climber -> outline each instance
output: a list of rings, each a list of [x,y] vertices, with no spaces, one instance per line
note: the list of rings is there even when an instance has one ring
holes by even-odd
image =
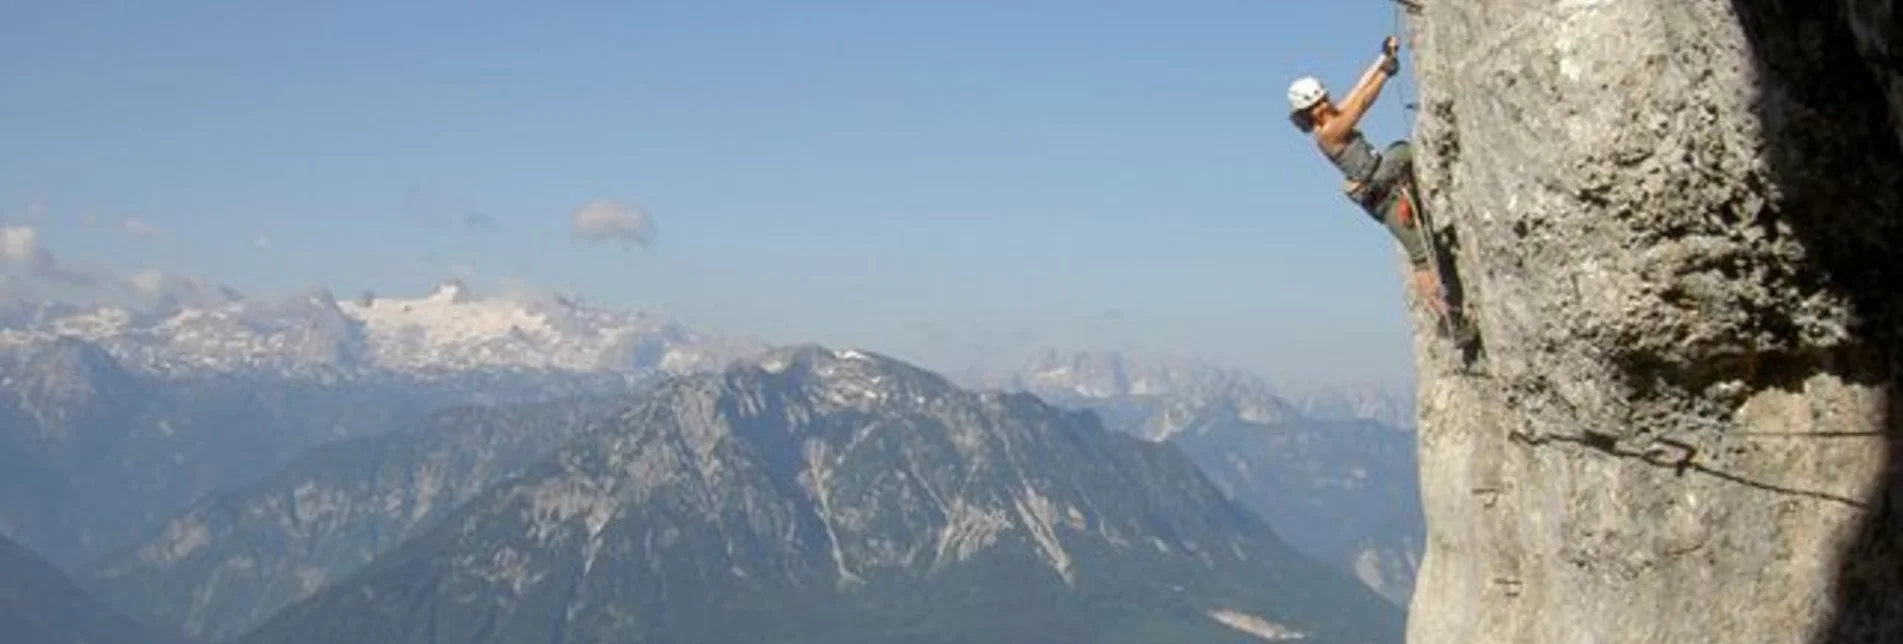
[[[1381,55],[1339,104],[1332,101],[1326,88],[1314,77],[1303,77],[1293,82],[1287,93],[1292,109],[1290,117],[1297,129],[1312,135],[1322,154],[1344,174],[1343,192],[1374,219],[1385,226],[1402,247],[1412,267],[1414,286],[1421,297],[1439,317],[1446,318],[1450,309],[1430,257],[1428,246],[1412,213],[1416,206],[1410,198],[1412,182],[1411,148],[1405,140],[1393,142],[1384,151],[1376,151],[1357,126],[1378,97],[1387,80],[1399,71],[1398,40],[1390,35],[1384,42]]]

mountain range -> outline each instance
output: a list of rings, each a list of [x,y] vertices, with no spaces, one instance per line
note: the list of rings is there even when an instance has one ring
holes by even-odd
[[[424,298],[406,299],[367,297],[341,303],[322,291],[273,302],[233,299],[198,307],[171,306],[137,312],[119,307],[11,301],[0,315],[0,415],[0,531],[68,569],[82,569],[93,559],[132,540],[210,492],[243,486],[264,477],[307,448],[411,425],[437,409],[460,404],[500,404],[575,395],[624,393],[645,379],[674,371],[715,368],[751,350],[749,342],[707,337],[653,316],[614,312],[568,298],[474,298],[459,284],[449,281]]]
[[[162,376],[128,370],[104,349],[84,341],[64,337],[14,352],[0,367],[0,531],[71,570],[127,542],[211,492],[242,486],[269,474],[306,449],[344,439],[374,435],[414,423],[438,408],[458,404],[486,404],[582,393],[623,391],[633,386],[619,375],[474,373],[424,377],[395,373],[367,374],[347,380],[326,380],[289,374],[207,372]]]
[[[1401,613],[1349,577],[1294,552],[1254,515],[1230,500],[1176,450],[1103,429],[1093,414],[1057,409],[1028,394],[969,392],[930,372],[867,352],[803,348],[782,350],[723,372],[669,379],[645,400],[527,469],[492,486],[431,530],[274,617],[242,642],[848,642],[1245,641],[1390,642],[1399,640]]]
[[[164,306],[149,310],[50,303],[16,303],[0,311],[0,353],[71,337],[98,345],[134,371],[163,374],[226,373],[260,371],[337,378],[386,371],[425,374],[501,371],[643,374],[713,368],[765,348],[762,343],[701,334],[658,316],[600,308],[573,297],[476,297],[462,283],[448,280],[421,298],[360,297],[342,301],[320,289],[278,301],[235,299],[197,306]]]
[[[651,383],[692,374],[720,374],[724,364],[758,365],[765,345],[697,333],[652,316],[600,310],[573,299],[476,298],[449,282],[425,298],[337,301],[320,291],[269,304],[232,299],[215,305],[144,311],[10,301],[0,311],[0,464],[0,530],[64,567],[124,614],[204,638],[234,638],[288,607],[345,582],[411,542],[424,540],[448,517],[591,426],[596,430]],[[1206,363],[1104,352],[1050,353],[1017,369],[961,375],[966,389],[1020,392],[1102,421],[1107,429],[1178,449],[1233,502],[1266,519],[1279,542],[1359,580],[1404,607],[1419,544],[1411,539],[1419,518],[1395,446],[1411,456],[1412,433],[1379,419],[1403,417],[1398,398],[1378,391],[1329,390],[1293,396],[1253,376]],[[1220,613],[1227,622],[1260,625],[1243,613]]]
[[[1409,406],[1401,396],[1375,389],[1324,389],[1290,394],[1255,375],[1199,361],[1101,351],[1065,353],[1050,350],[1014,370],[966,373],[963,382],[1028,392],[1059,405],[1096,412],[1112,430],[1178,446],[1228,494],[1262,516],[1299,551],[1350,572],[1398,606],[1407,606],[1424,544],[1424,521],[1419,500]]]
[[[1185,429],[1220,417],[1258,424],[1294,420],[1372,420],[1400,430],[1413,427],[1411,397],[1386,389],[1333,387],[1300,389],[1276,386],[1261,376],[1199,359],[1109,351],[1045,351],[1014,367],[966,370],[958,374],[960,382],[975,387],[1025,391],[1064,405],[1091,408],[1107,415],[1118,428],[1151,440],[1166,440]]]

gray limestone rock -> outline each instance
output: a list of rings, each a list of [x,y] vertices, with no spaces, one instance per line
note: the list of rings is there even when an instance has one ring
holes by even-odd
[[[1897,553],[1903,522],[1891,503],[1899,491],[1899,323],[1903,321],[1903,290],[1893,279],[1903,246],[1903,39],[1894,0],[1428,0],[1410,25],[1422,98],[1415,140],[1423,195],[1452,250],[1450,262],[1485,348],[1465,357],[1443,340],[1417,304],[1420,446],[1428,541],[1410,616],[1409,640],[1417,644],[1485,642],[1903,642],[1903,590]]]

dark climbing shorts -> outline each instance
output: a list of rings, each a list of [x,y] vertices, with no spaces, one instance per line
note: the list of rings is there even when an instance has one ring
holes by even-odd
[[[1400,220],[1401,204],[1404,198],[1401,188],[1412,177],[1412,161],[1411,148],[1406,141],[1397,141],[1386,148],[1370,180],[1369,197],[1362,205],[1370,215],[1385,226],[1402,247],[1411,265],[1418,269],[1426,268],[1429,259],[1426,247],[1414,220],[1404,223]]]

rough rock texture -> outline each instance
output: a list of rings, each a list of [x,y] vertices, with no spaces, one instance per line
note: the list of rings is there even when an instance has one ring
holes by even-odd
[[[1423,500],[1430,533],[1408,627],[1414,644],[1486,642],[1903,642],[1902,519],[1893,504],[1899,490],[1898,336],[1903,290],[1892,278],[1903,249],[1903,37],[1894,0],[1428,0],[1411,25],[1422,102],[1416,140],[1424,197],[1455,248],[1458,278],[1486,345],[1471,361],[1454,352],[1416,306]]]

